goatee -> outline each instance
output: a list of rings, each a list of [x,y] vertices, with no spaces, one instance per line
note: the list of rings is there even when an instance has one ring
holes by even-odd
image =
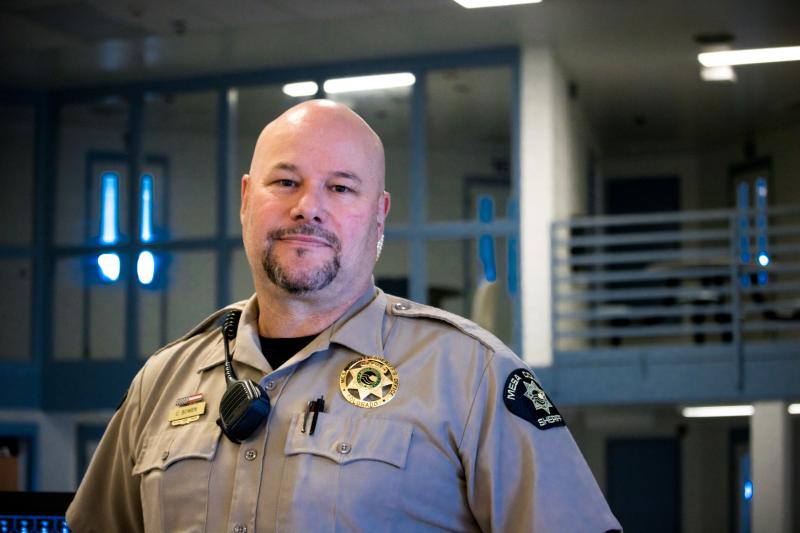
[[[340,269],[341,242],[334,234],[316,226],[306,225],[293,228],[275,230],[268,235],[268,244],[262,262],[264,270],[270,280],[277,286],[292,294],[303,294],[321,290],[328,286],[336,277]],[[292,271],[289,265],[281,265],[274,252],[274,242],[286,236],[296,234],[314,236],[324,239],[334,251],[334,256],[318,268],[310,272],[300,273]],[[304,256],[307,251],[301,248],[296,251],[298,257]]]

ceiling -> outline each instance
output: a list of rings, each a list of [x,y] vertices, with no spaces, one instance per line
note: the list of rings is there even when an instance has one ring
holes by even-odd
[[[216,0],[0,0],[0,87],[61,87],[134,80],[164,78],[356,59],[476,49],[512,45],[551,45],[569,80],[577,86],[577,98],[601,147],[608,153],[652,153],[707,149],[719,144],[742,142],[753,133],[800,123],[800,62],[737,67],[738,83],[704,83],[698,77],[696,34],[725,32],[734,36],[734,48],[800,45],[800,3],[796,0],[546,0],[539,4],[467,11],[450,0],[238,0],[229,3]],[[479,76],[464,81],[477,96],[486,92]],[[472,104],[464,99],[465,115]]]

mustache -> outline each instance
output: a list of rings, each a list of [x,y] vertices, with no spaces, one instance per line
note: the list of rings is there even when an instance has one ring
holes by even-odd
[[[269,232],[267,236],[271,240],[275,240],[292,235],[302,235],[318,237],[324,240],[337,251],[341,251],[341,242],[335,234],[322,228],[312,225],[307,224],[290,228],[282,228]]]

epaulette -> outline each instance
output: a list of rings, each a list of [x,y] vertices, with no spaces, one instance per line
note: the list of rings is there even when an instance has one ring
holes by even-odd
[[[172,346],[185,341],[195,336],[208,330],[223,316],[228,312],[234,310],[242,311],[248,300],[240,300],[216,311],[207,317],[191,329],[181,337],[170,342],[156,351],[153,355],[156,355]]]
[[[489,349],[495,352],[510,351],[503,342],[490,332],[471,321],[461,316],[435,307],[418,303],[391,295],[387,294],[387,313],[396,316],[415,318],[424,318],[436,320],[447,324],[476,340]]]

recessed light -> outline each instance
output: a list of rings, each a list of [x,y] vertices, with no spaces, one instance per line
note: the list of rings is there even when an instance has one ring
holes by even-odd
[[[698,60],[704,67],[717,67],[792,61],[800,60],[800,46],[793,46],[789,47],[784,47],[753,49],[733,50],[706,52],[698,54]]]
[[[498,7],[503,6],[527,4],[535,3],[539,3],[543,0],[453,0],[457,3],[466,8],[472,9],[473,8]]]
[[[283,94],[293,97],[297,97],[312,96],[316,94],[318,90],[318,84],[312,81],[307,81],[303,82],[298,82],[286,84],[282,87]]]
[[[387,89],[405,87],[413,85],[416,79],[412,73],[405,72],[403,73],[398,73],[331,79],[324,82],[323,88],[326,93],[333,94],[350,92]]]

